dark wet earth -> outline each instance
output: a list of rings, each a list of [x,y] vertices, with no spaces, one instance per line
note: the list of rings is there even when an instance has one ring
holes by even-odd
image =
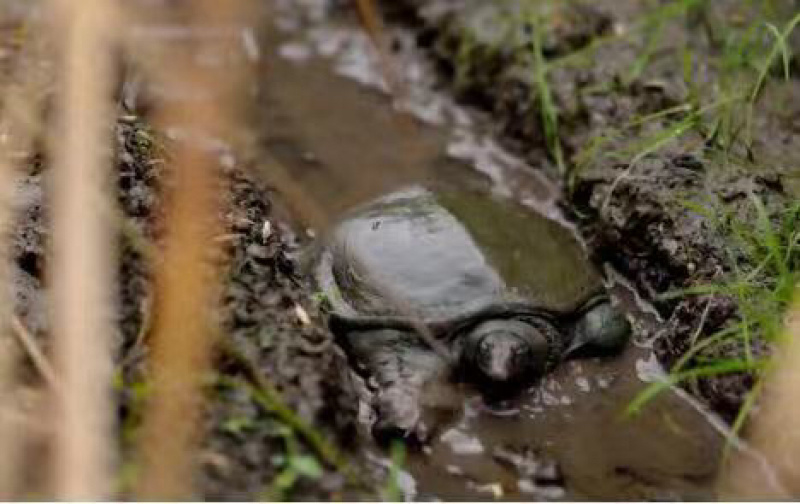
[[[295,499],[372,498],[384,487],[391,456],[368,437],[368,396],[352,376],[321,322],[313,289],[305,275],[303,255],[313,241],[350,208],[410,184],[463,186],[516,200],[574,230],[559,210],[560,189],[528,163],[499,146],[492,123],[481,112],[460,106],[438,85],[433,65],[414,49],[411,35],[397,32],[396,53],[405,85],[389,98],[378,60],[355,20],[325,2],[287,1],[270,2],[263,25],[246,27],[240,33],[244,55],[258,62],[258,76],[252,115],[255,142],[242,152],[222,146],[219,153],[229,199],[225,212],[228,233],[221,237],[232,257],[223,299],[222,334],[236,351],[219,351],[216,378],[209,386],[207,439],[198,458],[203,471],[199,483],[203,496],[218,499],[290,498]],[[541,383],[502,407],[486,405],[479,396],[467,392],[458,397],[458,412],[425,447],[411,451],[396,479],[405,500],[546,500],[711,499],[727,426],[697,400],[676,388],[661,395],[634,417],[624,411],[636,394],[664,373],[653,352],[651,338],[663,322],[611,268],[605,268],[615,303],[628,314],[634,325],[633,341],[620,357],[567,362]],[[140,246],[130,237],[123,239],[121,337],[123,383],[120,415],[125,429],[135,430],[141,405],[140,389],[146,350],[141,341],[148,324],[149,269]],[[157,243],[158,163],[152,163],[151,132],[132,115],[119,121],[118,132],[120,204],[138,235]],[[27,212],[17,245],[20,311],[32,330],[42,336],[47,330],[40,296],[43,252],[41,173],[36,168],[21,182],[21,205]],[[303,434],[289,428],[242,386],[250,364],[268,379],[298,417],[341,448],[367,482],[350,480]],[[127,450],[132,439],[125,430],[122,444]]]
[[[411,455],[400,485],[408,498],[546,500],[577,499],[711,499],[725,425],[685,394],[666,393],[633,419],[624,416],[624,409],[638,392],[661,371],[647,342],[647,329],[653,330],[655,322],[623,287],[617,300],[634,317],[640,318],[634,344],[619,358],[566,363],[541,384],[503,408],[487,407],[478,396],[465,395],[460,416],[429,444]],[[367,37],[353,26],[353,20],[336,18],[315,24],[313,10],[278,2],[277,30],[267,31],[263,146],[292,173],[309,196],[331,220],[356,205],[411,183],[481,187],[484,191],[515,198],[555,219],[561,218],[554,202],[559,193],[521,160],[504,151],[492,137],[484,119],[477,112],[458,107],[426,77],[432,74],[425,59],[411,50],[396,52],[415,91],[397,98],[395,104],[381,88],[385,86]],[[375,447],[366,449],[375,457],[387,459],[388,455]]]

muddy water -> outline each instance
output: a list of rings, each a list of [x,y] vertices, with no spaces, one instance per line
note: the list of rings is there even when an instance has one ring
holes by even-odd
[[[487,183],[488,178],[473,171],[465,171],[462,163],[448,156],[445,147],[449,139],[449,131],[415,121],[411,116],[398,113],[384,94],[364,87],[334,72],[328,61],[316,58],[295,62],[280,56],[279,52],[290,52],[291,45],[282,45],[279,37],[270,46],[279,50],[268,54],[264,72],[263,106],[260,110],[264,121],[265,135],[263,146],[291,175],[302,187],[306,195],[333,221],[344,212],[377,196],[413,183],[455,183],[468,177],[473,184]]]
[[[388,99],[375,55],[362,50],[370,44],[362,34],[351,30],[349,26],[332,25],[305,32],[310,39],[300,42],[280,30],[269,31],[265,36],[266,51],[261,83],[262,105],[259,111],[264,127],[263,145],[272,157],[302,185],[304,193],[332,219],[356,205],[397,188],[413,183],[469,182],[486,184],[490,189],[543,205],[552,205],[553,194],[546,181],[530,175],[520,176],[521,163],[504,152],[487,136],[481,134],[470,115],[453,105],[449,97],[439,93],[416,94],[417,89],[409,84],[398,90],[394,101]],[[420,81],[430,70],[411,58],[404,69]],[[278,24],[294,26],[298,21],[276,15]],[[459,159],[468,159],[476,170],[465,170]],[[276,2],[292,10],[291,2]],[[320,55],[337,56],[335,62]],[[414,115],[397,112],[404,109],[412,111]],[[307,2],[321,6],[325,2]]]
[[[660,372],[647,345],[631,345],[622,356],[609,360],[588,360],[565,363],[541,384],[502,409],[485,407],[480,397],[464,394],[461,417],[445,428],[421,451],[411,454],[402,486],[407,498],[553,500],[570,499],[710,499],[723,439],[711,416],[676,392],[665,393],[636,417],[622,415],[632,398],[646,385],[642,379]],[[332,221],[353,206],[409,184],[474,184],[521,200],[534,210],[558,217],[553,202],[558,192],[522,163],[501,150],[481,128],[480,118],[455,106],[424,82],[425,63],[416,54],[403,61],[404,78],[414,80],[417,96],[403,95],[394,102],[380,89],[385,87],[365,40],[347,21],[329,20],[316,24],[323,16],[294,11],[278,2],[274,18],[278,27],[267,31],[261,80],[263,131],[262,147],[301,185],[304,195]],[[634,313],[639,309],[623,296],[619,300]],[[367,449],[378,459],[386,456],[374,446]]]

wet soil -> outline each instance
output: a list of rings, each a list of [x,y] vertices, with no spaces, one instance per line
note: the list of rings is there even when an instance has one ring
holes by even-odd
[[[525,2],[385,2],[385,15],[416,33],[418,42],[438,63],[438,70],[460,101],[487,111],[495,121],[502,144],[564,184],[564,209],[579,225],[598,261],[607,261],[633,282],[642,296],[654,303],[665,323],[657,336],[656,349],[661,362],[669,368],[696,342],[739,319],[735,301],[720,295],[663,299],[663,294],[687,287],[719,281],[731,272],[730,244],[715,224],[691,208],[687,201],[716,212],[721,208],[753,226],[752,195],[758,196],[771,214],[779,213],[798,197],[798,132],[790,117],[797,117],[797,81],[770,83],[755,109],[752,141],[746,150],[732,142],[722,149],[719,137],[689,126],[675,139],[656,136],[677,126],[672,117],[647,115],[687,103],[698,96],[712,103],[724,96],[718,87],[724,53],[717,35],[742,25],[742,20],[765,15],[760,6],[721,2],[673,20],[670,13],[643,2],[541,2],[526,10]],[[753,383],[753,377],[745,373],[700,380],[694,391],[716,410],[732,420]],[[536,78],[535,35],[540,30],[541,56],[547,64],[548,96],[558,114],[557,137],[570,173],[560,173],[553,156],[553,143],[542,120],[542,88]],[[680,57],[687,49],[692,53],[691,72],[700,90],[687,84]],[[755,356],[767,353],[767,343],[756,337],[750,350]],[[722,350],[722,355],[738,358],[746,352],[741,345]],[[796,6],[786,1],[775,7],[789,19]]]
[[[353,206],[412,183],[464,186],[517,200],[574,230],[558,202],[564,197],[561,189],[497,142],[496,121],[479,109],[457,106],[442,87],[432,62],[404,28],[388,28],[396,60],[409,87],[390,99],[378,59],[353,15],[329,3],[276,2],[275,30],[266,32],[263,144],[290,173],[296,173],[302,186],[330,219],[315,235]],[[400,485],[407,498],[486,499],[516,499],[711,498],[721,442],[728,433],[726,425],[688,395],[675,391],[663,395],[638,417],[626,418],[623,412],[638,391],[662,372],[651,351],[652,335],[664,324],[638,300],[637,294],[620,284],[615,298],[635,319],[637,344],[618,359],[587,361],[563,366],[551,379],[500,410],[485,405],[481,398],[466,392],[455,417],[443,425],[429,445],[411,453]],[[369,447],[370,397],[361,389],[362,414],[359,429],[369,458],[379,464],[390,465],[389,454],[378,447]]]
[[[383,471],[379,466],[363,470],[353,448],[357,400],[345,373],[348,368],[315,314],[313,292],[299,272],[298,253],[308,240],[303,233],[298,238],[284,211],[276,210],[277,194],[264,180],[250,150],[214,143],[221,176],[223,235],[214,238],[223,245],[225,264],[219,311],[214,314],[220,329],[213,370],[209,373],[204,418],[204,440],[197,457],[197,496],[217,500],[295,499],[304,500],[368,499],[377,496]],[[167,176],[173,131],[155,132],[147,123],[149,89],[132,66],[122,77],[116,132],[114,173],[116,209],[103,209],[120,230],[113,245],[119,256],[116,334],[112,335],[117,351],[115,386],[118,401],[119,441],[123,455],[117,488],[124,497],[135,485],[137,431],[147,401],[148,339],[152,321],[152,272],[160,251],[165,195],[173,188]],[[50,348],[46,279],[48,263],[48,166],[40,151],[10,153],[22,165],[13,192],[14,221],[11,244],[14,311],[47,356]],[[30,438],[22,465],[26,476],[19,489],[26,495],[46,495],[46,464],[49,425],[41,420],[49,396],[37,367],[23,357],[15,401]],[[3,85],[17,78],[8,72],[22,63],[48,71],[47,61],[16,59],[35,24],[25,25],[37,11],[3,4],[3,32],[9,34],[0,48]]]
[[[197,459],[202,469],[199,487],[203,497],[217,499],[251,499],[263,497],[329,500],[346,495],[371,495],[369,486],[354,487],[343,474],[308,447],[303,437],[285,426],[285,420],[264,409],[249,391],[250,366],[255,366],[299,418],[335,445],[345,446],[354,429],[356,399],[339,373],[345,366],[319,323],[299,315],[304,306],[311,312],[310,290],[298,275],[293,254],[300,246],[290,227],[273,216],[271,190],[243,165],[225,167],[223,189],[227,195],[224,216],[227,232],[219,238],[225,242],[230,258],[220,313],[223,344],[219,348],[215,375],[208,390],[206,440]],[[150,313],[152,261],[159,240],[164,164],[156,145],[158,136],[134,115],[124,115],[118,124],[118,202],[122,211],[119,278],[119,415],[126,468],[134,463],[130,452],[145,399],[144,386]],[[16,308],[26,327],[37,336],[46,352],[48,327],[43,277],[46,266],[46,203],[42,194],[47,172],[34,162],[17,187],[18,224],[13,235]],[[298,481],[283,488],[272,488],[272,481],[294,463],[306,470],[295,475]],[[35,385],[39,378],[33,370],[25,368],[29,383]],[[265,224],[272,229],[265,236]]]
[[[573,229],[576,220],[599,262],[608,261],[633,281],[636,291],[616,283],[615,298],[634,318],[637,343],[617,359],[584,361],[563,366],[549,379],[504,409],[488,408],[480,398],[466,393],[460,413],[427,448],[411,454],[397,481],[405,498],[488,499],[703,499],[712,497],[719,452],[727,427],[693,398],[675,390],[663,395],[638,417],[628,419],[621,414],[638,391],[663,370],[653,358],[652,334],[663,331],[655,352],[665,364],[681,353],[703,305],[695,301],[659,306],[655,314],[636,301],[719,270],[719,246],[693,216],[662,197],[665,183],[701,191],[716,184],[690,174],[710,172],[706,158],[686,157],[682,146],[643,165],[641,175],[616,182],[622,167],[607,161],[587,168],[570,191],[563,191],[535,120],[536,106],[518,96],[530,97],[529,83],[495,86],[499,72],[480,73],[481,85],[457,94],[476,108],[458,106],[439,78],[454,58],[436,42],[454,37],[440,17],[426,18],[413,2],[394,2],[394,20],[414,18],[413,30],[391,28],[393,46],[410,86],[393,101],[388,98],[378,62],[352,15],[343,15],[339,2],[276,2],[259,33],[261,55],[255,148],[245,152],[224,148],[219,153],[224,177],[226,233],[220,237],[231,257],[219,317],[222,329],[213,376],[209,379],[205,442],[198,458],[201,496],[218,499],[290,498],[299,499],[372,498],[383,488],[391,457],[367,436],[366,397],[316,314],[314,290],[301,269],[303,253],[325,226],[314,227],[296,202],[275,190],[275,164],[286,167],[325,216],[326,226],[357,204],[410,183],[467,185],[517,200]],[[118,201],[123,211],[120,243],[120,414],[123,449],[131,448],[144,401],[150,302],[150,244],[158,244],[164,139],[149,129],[141,117],[124,112],[117,126]],[[46,172],[35,158],[19,183],[15,238],[17,312],[47,348],[47,321],[42,278],[46,267],[46,215],[43,188]],[[576,87],[585,91],[574,117],[564,113],[564,146],[572,155],[594,127],[651,107],[666,91],[634,83],[627,91],[596,97],[586,90],[604,78],[589,71],[586,83],[576,74],[559,77],[558,104],[566,108]],[[365,481],[353,482],[297,429],[255,397],[249,385],[254,371],[280,393],[277,399],[330,443],[338,446]],[[548,57],[570,54],[610,30],[625,7],[611,14],[593,8],[568,17],[563,30],[546,42]],[[782,198],[771,175],[734,179],[732,188],[750,184],[768,198]],[[716,298],[707,318],[710,325],[725,323],[736,308]],[[738,404],[743,388],[740,380],[731,386],[730,404]],[[135,462],[126,458],[121,485],[125,490]],[[728,392],[710,391],[703,395],[722,411],[729,407],[713,402]],[[498,96],[476,96],[477,89],[503,90],[502,108]],[[38,381],[34,371],[25,369],[28,382]],[[575,206],[560,205],[569,197]]]

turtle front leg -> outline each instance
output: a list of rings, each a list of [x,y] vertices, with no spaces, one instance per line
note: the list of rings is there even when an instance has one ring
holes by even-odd
[[[605,300],[592,306],[582,314],[573,326],[571,341],[565,353],[565,357],[598,356],[614,354],[622,350],[628,341],[631,333],[631,326],[624,314],[619,310],[613,307],[609,301]]]
[[[422,394],[426,386],[445,374],[446,364],[442,358],[428,348],[412,334],[390,329],[348,333],[345,337],[345,350],[362,373],[366,375],[375,392],[373,404],[377,418],[373,426],[373,435],[380,441],[387,441],[394,438],[402,438],[425,441],[428,427],[423,420]]]

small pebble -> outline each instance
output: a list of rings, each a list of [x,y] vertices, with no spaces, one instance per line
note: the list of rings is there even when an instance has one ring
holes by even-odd
[[[491,494],[495,499],[501,499],[504,495],[504,491],[501,483],[490,483],[489,484],[479,485],[475,485],[474,489],[478,492]]]
[[[447,465],[445,468],[448,474],[455,476],[462,476],[464,475],[464,471],[460,467],[453,465]]]
[[[298,320],[302,325],[306,326],[311,324],[311,320],[308,314],[304,308],[300,304],[295,304],[294,309],[295,314]]]
[[[307,60],[311,55],[311,49],[306,45],[302,43],[287,43],[280,46],[279,51],[280,56],[290,61],[299,62]]]
[[[265,220],[262,227],[262,239],[265,244],[273,234],[273,230],[271,222],[269,220]]]

